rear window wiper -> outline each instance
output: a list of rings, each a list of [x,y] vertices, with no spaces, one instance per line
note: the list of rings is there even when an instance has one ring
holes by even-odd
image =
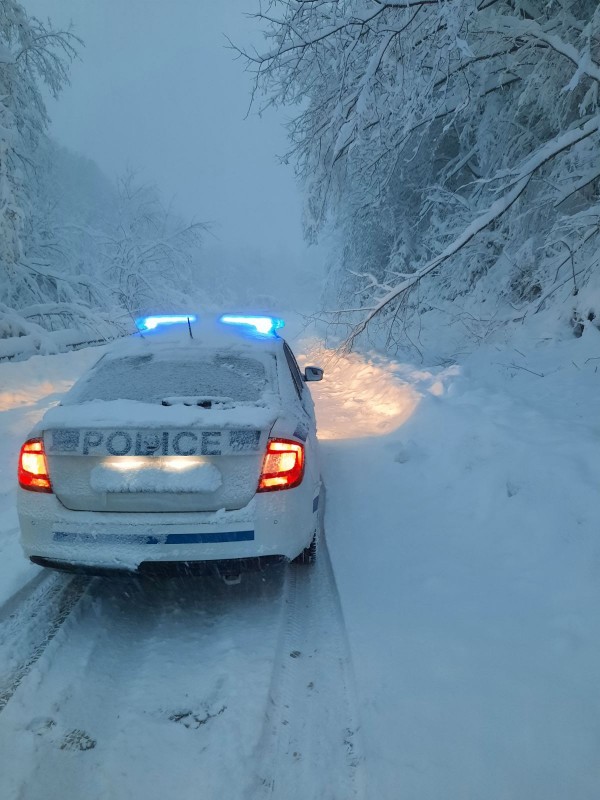
[[[163,406],[181,405],[188,406],[196,406],[209,409],[215,406],[226,408],[231,407],[236,404],[232,397],[216,396],[186,396],[180,397],[174,396],[165,398],[161,401]]]

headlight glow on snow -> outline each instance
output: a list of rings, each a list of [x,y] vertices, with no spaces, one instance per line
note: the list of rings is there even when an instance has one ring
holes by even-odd
[[[185,324],[195,322],[197,321],[197,316],[189,314],[191,315],[159,315],[143,317],[136,320],[136,325],[139,331],[149,331],[154,330],[159,326],[166,326],[178,324]]]
[[[278,318],[267,316],[249,316],[228,314],[220,317],[220,322],[227,325],[236,325],[254,328],[257,333],[264,335],[273,335],[278,330],[284,327],[284,321]]]

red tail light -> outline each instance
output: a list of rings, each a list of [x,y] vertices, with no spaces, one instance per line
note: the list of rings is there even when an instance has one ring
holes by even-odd
[[[303,445],[297,442],[281,439],[269,439],[257,492],[264,492],[293,488],[299,485],[303,479],[305,459]]]
[[[24,489],[34,491],[52,493],[52,488],[49,476],[44,448],[43,439],[30,439],[22,446],[19,459],[18,474],[19,485]]]

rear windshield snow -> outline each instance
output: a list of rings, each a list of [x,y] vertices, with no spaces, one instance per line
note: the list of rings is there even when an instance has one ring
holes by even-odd
[[[64,399],[63,404],[73,404],[96,400],[134,400],[152,403],[159,403],[172,397],[227,399],[239,402],[250,402],[259,400],[267,386],[267,377],[265,366],[254,358],[225,353],[214,353],[187,360],[158,358],[153,354],[133,355],[116,359],[102,360],[90,374],[74,387]]]

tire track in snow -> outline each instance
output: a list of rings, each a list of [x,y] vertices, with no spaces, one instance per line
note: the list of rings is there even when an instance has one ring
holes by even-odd
[[[284,618],[272,674],[265,720],[255,756],[258,763],[257,773],[246,793],[247,800],[262,798],[285,798],[289,800],[346,800],[364,798],[363,760],[359,739],[359,728],[354,702],[355,692],[350,652],[338,592],[324,536],[320,543],[317,563],[312,567],[290,565],[287,572],[284,599]]]
[[[24,679],[42,655],[82,596],[91,580],[80,576],[74,577],[44,572],[32,579],[0,608],[0,651],[4,656],[0,664],[0,712],[4,709]]]
[[[0,718],[0,745],[6,761],[0,777],[0,796],[49,800],[83,795],[90,800],[132,798],[196,797],[201,786],[204,796],[310,798],[347,800],[363,797],[360,787],[361,760],[356,745],[357,731],[352,704],[352,679],[343,621],[327,551],[323,544],[315,569],[292,566],[245,578],[240,587],[227,587],[219,582],[90,581],[80,586],[61,575],[40,583],[36,604],[31,598],[18,605],[18,614],[8,616],[15,627],[27,617],[27,608],[61,608],[68,625],[57,625],[11,688],[12,701]],[[60,629],[51,653],[41,660],[47,645]],[[256,772],[256,758],[262,780],[249,781]]]
[[[0,751],[6,756],[6,768],[0,771],[0,797],[51,800],[84,796],[89,800],[172,797],[195,799],[200,791],[206,797],[240,797],[252,768],[252,759],[268,693],[270,669],[280,626],[284,568],[246,577],[240,586],[228,587],[219,581],[190,579],[153,581],[146,579],[117,582],[95,581],[65,628],[49,660],[30,674],[0,719]]]

